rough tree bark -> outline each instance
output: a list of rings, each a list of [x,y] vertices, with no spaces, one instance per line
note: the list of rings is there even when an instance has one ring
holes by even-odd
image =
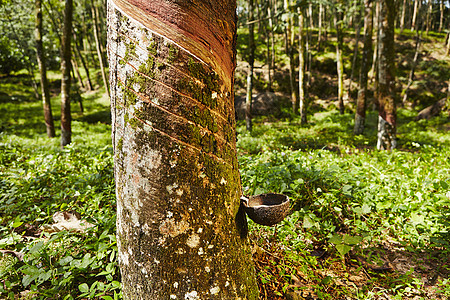
[[[379,112],[378,125],[378,132],[377,149],[382,150],[391,150],[396,148],[396,116],[395,91],[395,63],[394,40],[394,32],[395,6],[393,1],[389,0],[380,0],[380,6],[379,31],[380,37],[378,48],[378,108]]]
[[[35,0],[35,35],[36,45],[37,59],[39,68],[40,76],[40,81],[42,98],[44,117],[46,128],[47,136],[51,138],[55,137],[55,131],[52,113],[51,107],[50,94],[46,72],[46,63],[42,39],[42,22],[43,18],[42,13],[42,0]]]
[[[254,30],[253,15],[254,5],[253,0],[249,0],[248,5],[248,28],[249,32],[248,39],[248,51],[249,49],[248,58],[248,70],[247,79],[246,102],[245,117],[246,123],[246,127],[247,131],[252,132],[252,103],[253,83],[254,63],[255,49]]]
[[[71,44],[72,28],[73,6],[73,0],[65,0],[64,17],[63,31],[61,39],[61,71],[62,75],[61,86],[61,148],[72,142],[71,141],[71,136],[72,132],[71,127],[71,111],[70,102],[71,78],[70,74],[71,68]]]
[[[124,299],[258,299],[258,291],[250,250],[245,238],[245,217],[240,209],[241,186],[237,159],[233,93],[235,62],[236,24],[236,5],[234,0],[170,1],[108,0],[108,51],[109,59],[117,205],[117,238]]]
[[[365,0],[364,5],[364,45],[362,58],[361,63],[359,79],[359,86],[356,107],[355,119],[354,134],[358,135],[363,133],[365,124],[366,109],[367,99],[367,90],[368,74],[370,63],[371,65],[370,59],[372,56],[372,41],[373,19],[373,0]]]

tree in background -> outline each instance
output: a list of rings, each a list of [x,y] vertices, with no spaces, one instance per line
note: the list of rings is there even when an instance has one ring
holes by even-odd
[[[354,134],[358,135],[363,133],[365,124],[366,109],[367,97],[367,89],[368,75],[369,67],[371,63],[370,60],[372,56],[372,41],[373,19],[373,0],[365,0],[364,5],[364,44],[363,53],[361,61],[359,80],[359,86],[356,107],[355,119]]]
[[[303,12],[303,8],[299,7],[298,10],[299,34],[299,110],[301,118],[301,124],[306,124],[307,122],[306,102],[305,87],[305,47],[304,36],[303,25],[304,21]]]
[[[71,108],[70,106],[71,76],[70,72],[71,68],[71,44],[72,28],[73,6],[73,0],[65,0],[64,17],[64,21],[61,40],[61,71],[62,75],[61,84],[61,148],[72,142],[71,141],[72,132],[71,127]]]
[[[395,88],[395,66],[394,35],[395,6],[392,0],[380,0],[380,14],[378,27],[380,39],[378,45],[378,108],[379,112],[378,125],[378,130],[377,149],[386,150],[391,150],[396,148],[396,119]]]
[[[254,20],[253,14],[254,8],[254,4],[253,0],[248,0],[248,19],[247,17],[249,34],[248,37],[248,66],[247,83],[246,102],[245,117],[246,123],[246,127],[247,131],[252,131],[252,105],[253,83],[254,61],[255,54],[255,50],[256,46],[255,47],[254,32]]]
[[[47,136],[50,138],[55,137],[55,131],[52,112],[51,110],[50,93],[48,84],[47,73],[46,61],[45,56],[42,39],[43,33],[42,35],[43,30],[42,21],[43,20],[42,13],[42,9],[41,0],[35,0],[35,33],[36,47],[37,59],[39,68],[40,76],[40,81],[42,98],[44,117],[46,128]]]
[[[338,91],[337,95],[338,101],[338,105],[340,114],[344,114],[344,104],[343,100],[344,94],[344,70],[342,48],[343,50],[343,43],[342,22],[342,9],[343,9],[342,5],[341,0],[339,0],[335,3],[334,18],[334,24],[336,31],[337,40],[336,47],[336,53],[337,71],[338,79],[337,77],[338,87]]]
[[[189,2],[139,1],[114,0],[108,2],[108,45],[109,57],[117,206],[117,241],[124,299],[258,299],[258,291],[250,250],[244,237],[245,216],[239,213],[241,189],[237,158],[233,95],[236,35],[236,5],[234,0],[217,0]]]

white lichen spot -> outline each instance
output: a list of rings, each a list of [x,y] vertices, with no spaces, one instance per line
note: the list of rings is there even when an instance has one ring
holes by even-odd
[[[127,252],[122,252],[119,256],[119,260],[123,263],[121,264],[128,265],[129,265],[129,256]]]
[[[200,247],[198,251],[198,255],[203,255],[204,253],[204,251],[202,247]]]
[[[161,262],[155,258],[154,261],[157,265]]]
[[[197,233],[201,234],[203,232],[203,228],[198,228]]]
[[[206,220],[205,223],[209,225],[212,225],[214,223],[210,220]]]
[[[177,289],[179,285],[178,282],[174,282],[173,285],[174,288]]]
[[[174,190],[175,189],[179,186],[178,185],[177,183],[172,184],[174,185],[170,185],[166,186],[166,190],[170,193],[168,194],[172,194]]]
[[[181,189],[177,189],[176,192],[177,196],[181,197],[183,195],[184,191]]]
[[[192,212],[193,209],[192,208],[188,208],[188,211],[191,212]]]
[[[220,292],[220,288],[219,286],[215,286],[211,288],[210,291],[211,294],[214,295],[218,294]]]
[[[195,300],[199,299],[197,291],[192,291],[185,294],[185,299],[190,300]]]
[[[159,227],[159,229],[160,233],[164,235],[168,235],[173,238],[187,231],[189,227],[189,223],[187,222],[183,219],[179,221],[178,222],[173,219],[169,217],[163,221]]]
[[[206,265],[205,270],[208,274],[210,271],[211,271],[209,267],[207,266]]]
[[[176,252],[177,254],[182,255],[186,253],[186,251],[182,248],[178,248]]]
[[[177,161],[175,160],[171,160],[170,162],[169,160],[170,167],[173,168],[177,165]]]
[[[171,218],[173,215],[174,214],[170,211],[168,211],[167,214],[167,218]]]
[[[200,239],[200,238],[197,234],[193,233],[195,234],[190,235],[187,240],[186,243],[189,247],[194,248],[195,248],[199,245]]]
[[[228,287],[230,285],[229,281],[226,281],[225,286],[226,287]]]
[[[217,92],[214,91],[211,96],[212,99],[216,99],[218,95]]]
[[[173,294],[171,294],[170,297],[170,299],[177,299],[177,296]]]
[[[210,249],[214,248],[214,245],[210,244],[210,246],[209,244],[207,248]]]
[[[147,274],[147,270],[144,268],[142,268],[141,271],[143,274]]]
[[[227,180],[226,182],[225,178],[222,177],[220,181],[220,184],[225,185],[227,184]]]

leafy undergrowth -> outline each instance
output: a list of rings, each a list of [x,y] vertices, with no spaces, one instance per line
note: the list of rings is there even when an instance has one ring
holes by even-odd
[[[269,192],[277,192],[289,195],[292,205],[292,213],[280,224],[270,228],[251,223],[250,237],[253,245],[262,299],[302,299],[447,299],[450,295],[450,226],[450,152],[448,130],[444,126],[448,121],[443,118],[425,122],[406,122],[399,129],[401,151],[381,152],[373,150],[374,141],[369,135],[357,138],[348,133],[346,116],[340,117],[341,122],[335,120],[336,112],[327,112],[325,117],[321,114],[312,119],[313,125],[303,128],[282,122],[257,126],[252,134],[245,133],[240,126],[238,139],[240,163],[244,193],[251,195]]]
[[[309,125],[301,127],[297,118],[280,121],[255,120],[254,133],[248,134],[242,125],[238,127],[238,148],[244,193],[250,195],[268,192],[283,192],[292,200],[292,214],[276,227],[263,227],[250,222],[250,236],[262,299],[445,299],[450,297],[450,199],[450,138],[448,132],[448,120],[443,117],[415,122],[413,113],[399,109],[399,150],[391,152],[374,151],[376,114],[368,113],[366,134],[358,137],[351,135],[353,114],[339,115],[336,111],[320,112],[310,119]],[[0,299],[121,299],[115,235],[115,201],[108,107],[97,95],[84,94],[86,112],[82,115],[74,102],[73,143],[61,151],[58,138],[47,140],[41,120],[41,109],[39,101],[23,101],[10,95],[0,101],[0,199]],[[52,216],[61,211],[79,213],[83,221],[95,225],[84,232],[69,232],[47,233],[42,226],[54,223]],[[54,112],[58,111],[58,102],[54,101]]]

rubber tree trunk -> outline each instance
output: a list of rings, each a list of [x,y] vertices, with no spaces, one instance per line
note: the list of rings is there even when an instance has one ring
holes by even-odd
[[[71,110],[70,103],[71,77],[70,73],[71,69],[71,46],[72,26],[73,4],[73,0],[65,0],[64,16],[63,33],[61,38],[62,42],[61,47],[61,52],[62,56],[61,63],[61,71],[62,75],[61,86],[61,148],[72,142],[71,141],[72,132],[71,127]]]
[[[78,43],[77,36],[74,30],[73,32],[74,44],[76,52],[75,52],[80,60],[84,70],[86,74],[87,90],[89,91],[93,90],[93,86],[90,77],[89,68],[88,68],[86,63],[81,52],[80,47]]]
[[[301,118],[301,124],[307,124],[306,104],[305,91],[304,85],[305,81],[305,51],[304,32],[303,28],[304,20],[304,15],[302,9],[298,8],[299,35],[299,110]]]
[[[359,83],[358,94],[357,98],[355,119],[354,134],[358,135],[362,134],[364,130],[366,114],[367,94],[367,89],[368,75],[369,67],[371,63],[370,60],[372,56],[372,42],[373,20],[373,0],[365,0],[364,5],[364,43],[363,54],[361,60],[361,64],[359,78]]]
[[[233,92],[236,51],[236,4],[234,0],[170,1],[108,0],[108,54],[109,58],[117,207],[117,241],[124,299],[258,299],[258,291],[250,249],[245,238],[246,220],[240,205],[241,187],[237,160]]]
[[[292,14],[290,11],[290,0],[284,0],[284,7],[285,11],[288,11],[287,16],[286,25],[286,30],[285,35],[286,33],[286,53],[288,54],[289,66],[289,77],[290,87],[291,97],[290,95],[292,105],[293,113],[298,115],[298,111],[299,105],[295,81],[296,80],[294,60],[294,43],[295,41],[294,22]]]
[[[334,17],[334,23],[336,30],[337,39],[336,48],[337,74],[338,76],[338,105],[340,114],[344,114],[344,104],[343,100],[344,92],[344,69],[342,53],[343,45],[343,38],[342,34],[341,23],[342,18],[340,12],[335,12]]]
[[[394,31],[395,9],[393,1],[389,0],[380,0],[380,16],[379,20],[380,40],[378,46],[378,103],[379,107],[378,132],[377,149],[382,150],[391,150],[396,148],[396,108],[394,91],[395,79],[395,70]]]
[[[95,0],[91,0],[91,12],[92,12],[94,28],[93,29],[97,53],[100,65],[100,68],[104,85],[105,88],[107,93],[108,97],[110,96],[110,92],[106,73],[104,60],[99,33],[99,28],[98,19],[99,19],[97,6],[96,8],[95,4]]]
[[[246,127],[247,131],[252,132],[252,105],[253,83],[254,61],[255,50],[254,29],[253,17],[254,18],[253,14],[254,6],[253,0],[249,0],[248,5],[248,28],[249,32],[248,39],[248,47],[249,51],[248,62],[247,87],[246,94],[246,104],[245,113]]]
[[[46,71],[46,63],[42,39],[43,26],[42,25],[43,18],[42,13],[42,0],[35,0],[35,36],[36,44],[37,60],[39,68],[40,76],[40,81],[42,98],[44,117],[46,128],[47,136],[51,138],[55,137],[55,131],[52,112],[51,107],[51,102],[47,76]]]
[[[409,2],[408,0],[403,0],[402,9],[400,20],[400,33],[402,33],[405,27],[405,23],[406,11],[407,6]]]

